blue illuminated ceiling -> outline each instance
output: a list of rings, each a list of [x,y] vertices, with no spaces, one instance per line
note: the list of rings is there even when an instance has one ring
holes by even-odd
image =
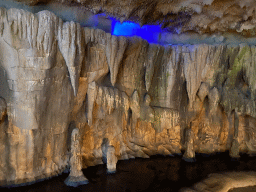
[[[130,21],[126,21],[121,24],[116,18],[110,17],[104,13],[98,14],[94,14],[80,6],[66,6],[63,4],[57,4],[53,2],[46,5],[30,6],[11,0],[0,0],[0,7],[4,7],[8,9],[13,8],[23,9],[28,11],[34,13],[45,10],[49,10],[62,19],[64,22],[69,21],[73,21],[79,23],[83,27],[87,27],[101,29],[108,33],[118,36],[138,36],[146,40],[150,43],[155,43],[163,45],[171,45],[184,44],[198,44],[202,43],[211,44],[220,43],[231,44],[235,44],[246,43],[254,45],[256,44],[256,38],[247,38],[240,36],[227,33],[223,35],[218,34],[214,35],[208,35],[206,34],[202,35],[195,33],[190,32],[186,33],[177,34],[177,29],[179,28],[174,28],[174,33],[171,32],[172,30],[161,29],[161,25],[145,25],[140,28],[140,25]]]
[[[159,33],[163,32],[162,31],[161,27],[156,25],[145,25],[141,27],[140,25],[129,21],[126,21],[121,24],[120,22],[113,18],[111,18],[112,22],[112,29],[111,34],[113,35],[120,36],[138,36],[146,40],[151,43],[152,42],[158,42],[159,40]]]

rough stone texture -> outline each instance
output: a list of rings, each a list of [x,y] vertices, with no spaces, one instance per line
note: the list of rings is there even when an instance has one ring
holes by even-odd
[[[71,5],[75,3],[83,6],[95,13],[105,12],[105,13],[120,19],[121,21],[130,20],[138,22],[142,25],[147,24],[162,24],[162,26],[172,32],[178,33],[194,31],[201,33],[223,32],[227,31],[239,33],[248,36],[255,36],[256,29],[255,28],[256,19],[255,14],[256,2],[253,0],[246,0],[242,1],[238,0],[224,0],[226,1],[218,0],[124,0],[120,1],[108,0],[64,0],[18,0],[16,1],[34,5],[38,3],[43,3],[56,2]],[[219,40],[220,42],[224,39],[220,36]]]
[[[186,133],[185,138],[186,142],[185,147],[186,145],[186,150],[183,156],[183,159],[187,161],[194,161],[195,156],[194,143],[194,134],[192,130],[190,129],[189,129],[185,131],[185,135]]]
[[[207,178],[200,182],[195,184],[192,188],[184,188],[179,191],[182,192],[230,192],[228,191],[233,192],[232,188],[233,189],[236,189],[235,191],[243,192],[243,187],[251,186],[255,186],[256,184],[256,173],[254,172],[226,172],[228,173],[224,173],[216,174],[218,173],[210,174]],[[241,188],[240,190],[235,188]]]
[[[0,97],[0,154],[0,185],[7,185],[25,183],[56,175],[69,166],[71,139],[71,133],[74,128],[78,128],[81,139],[82,168],[103,163],[105,157],[109,171],[115,170],[117,160],[139,157],[147,158],[154,154],[170,155],[185,152],[184,158],[193,158],[195,153],[211,153],[229,150],[232,157],[238,157],[240,151],[254,155],[256,151],[255,135],[256,117],[255,95],[256,89],[256,49],[254,45],[241,44],[232,46],[224,44],[170,45],[163,46],[149,43],[138,37],[117,37],[98,29],[82,28],[79,24],[72,22],[65,23],[51,12],[45,11],[33,14],[23,10],[0,8],[0,15]],[[108,141],[107,150],[104,149],[105,141]]]
[[[102,143],[102,157],[103,163],[106,163],[107,165],[107,172],[110,173],[115,173],[116,171],[116,166],[118,159],[117,159],[115,150],[114,146],[110,145],[109,146],[109,142],[108,138],[104,138],[103,142]]]
[[[230,192],[254,192],[256,190],[256,186],[248,186],[250,187],[245,187],[235,188],[229,191]]]
[[[69,186],[77,187],[77,186],[86,184],[88,183],[88,179],[84,176],[82,171],[81,156],[80,137],[79,132],[79,128],[78,130],[77,128],[72,131],[71,146],[71,150],[70,167],[70,173],[68,177],[65,181],[65,184]]]

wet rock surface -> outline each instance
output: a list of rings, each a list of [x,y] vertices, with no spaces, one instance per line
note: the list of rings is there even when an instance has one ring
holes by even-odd
[[[252,192],[256,190],[256,189],[255,185],[254,187],[250,187],[238,188],[230,190],[230,192]]]
[[[231,31],[235,33],[241,33],[247,36],[255,36],[255,13],[254,11],[256,4],[254,0],[248,0],[244,1],[236,0],[227,0],[223,1],[219,0],[178,0],[180,1],[172,0],[133,0],[111,1],[101,0],[99,1],[77,0],[18,0],[17,1],[31,5],[35,5],[39,3],[44,4],[52,2],[56,2],[60,4],[65,4],[69,6],[75,4],[82,6],[95,13],[99,13],[103,12],[120,19],[121,21],[130,20],[142,24],[140,25],[151,24],[160,24],[169,31],[173,33],[191,32],[192,31],[202,34],[206,33]],[[219,42],[223,41],[223,37],[220,37],[215,40]]]
[[[80,145],[81,141],[79,131],[80,130],[76,128],[72,130],[71,147],[71,157],[69,161],[70,167],[70,173],[68,177],[65,181],[65,184],[68,186],[78,187],[79,185],[83,185],[88,183],[88,179],[83,175],[81,161],[81,149]]]
[[[255,46],[249,44],[231,44],[164,45],[150,44],[145,40],[136,36],[132,37],[115,36],[98,29],[83,27],[73,21],[65,22],[47,10],[33,14],[25,10],[0,8],[0,35],[1,95],[0,150],[0,184],[4,186],[27,183],[57,175],[65,170],[70,164],[69,160],[72,149],[71,134],[74,128],[78,128],[81,139],[79,150],[81,161],[76,165],[84,168],[104,163],[105,157],[109,172],[115,171],[118,160],[132,159],[136,157],[146,158],[159,154],[166,156],[185,152],[184,158],[194,158],[195,153],[210,154],[229,150],[230,157],[239,158],[239,153],[256,154],[255,134],[256,120],[255,94],[256,86],[255,75],[256,67]],[[108,140],[108,145],[104,147],[104,140]]]
[[[225,172],[231,172],[235,171],[239,173],[241,171],[245,172],[256,171],[255,162],[255,157],[249,157],[246,155],[241,154],[241,158],[240,161],[232,161],[228,152],[206,157],[196,153],[196,163],[188,163],[182,160],[182,156],[167,157],[159,156],[153,156],[149,159],[138,158],[134,159],[118,161],[115,174],[108,174],[106,165],[96,165],[83,170],[84,175],[88,178],[89,182],[87,185],[76,187],[78,188],[69,187],[64,184],[64,180],[68,177],[68,174],[63,174],[60,176],[28,186],[13,188],[0,188],[0,190],[4,192],[20,191],[27,192],[25,191],[41,192],[50,190],[65,191],[115,191],[119,192],[124,191],[158,191],[163,191],[178,192],[185,187],[193,189],[192,187],[197,183],[205,179],[207,179],[209,174],[221,174]]]
[[[240,188],[250,186],[255,186],[256,182],[255,181],[256,173],[251,171],[249,172],[229,172],[217,174],[218,173],[212,174],[210,174],[207,178],[200,182],[195,184],[192,189],[182,189],[181,191],[186,192],[195,191],[193,192],[200,191],[206,191],[225,192],[232,191],[232,189],[236,188]]]

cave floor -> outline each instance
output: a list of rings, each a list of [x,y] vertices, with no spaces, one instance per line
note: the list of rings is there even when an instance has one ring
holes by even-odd
[[[256,190],[256,186],[253,186],[251,187],[238,188],[228,191],[231,192],[255,192]]]
[[[106,167],[104,164],[91,167],[83,170],[84,174],[89,179],[89,184],[75,188],[66,186],[64,182],[68,175],[66,173],[54,178],[27,186],[11,188],[0,188],[0,192],[10,191],[29,192],[38,192],[53,191],[57,192],[80,191],[84,191],[88,192],[93,191],[104,191],[123,192],[146,191],[169,192],[179,191],[182,188],[187,187],[191,187],[196,183],[207,177],[211,173],[219,173],[233,171],[256,171],[256,157],[250,157],[247,155],[241,155],[240,161],[234,161],[229,157],[228,153],[220,153],[209,156],[205,156],[198,154],[196,156],[197,161],[193,163],[189,163],[182,160],[182,156],[165,157],[161,156],[153,156],[149,159],[145,159],[139,158],[127,160],[119,160],[117,166],[117,172],[114,174],[107,174]],[[248,188],[234,189],[232,192],[256,191],[256,187],[246,187]]]

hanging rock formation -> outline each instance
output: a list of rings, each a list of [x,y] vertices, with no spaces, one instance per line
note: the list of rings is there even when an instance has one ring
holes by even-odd
[[[169,155],[184,153],[184,158],[194,158],[195,153],[214,153],[229,150],[232,157],[239,157],[239,151],[253,155],[256,151],[255,135],[256,131],[256,108],[255,104],[256,82],[256,49],[254,45],[246,44],[231,44],[161,45],[151,44],[138,37],[114,36],[99,29],[84,28],[73,22],[64,22],[48,10],[33,14],[23,10],[0,8],[0,154],[0,186],[28,183],[60,174],[75,161],[69,159],[74,157],[71,129],[77,128],[81,138],[80,149],[81,164],[76,164],[82,168],[104,163],[106,157],[109,172],[115,171],[117,160],[139,157],[146,158],[156,154]],[[74,170],[80,171],[75,165],[71,165],[71,177]],[[106,148],[105,140],[109,141]]]
[[[90,10],[95,14],[104,12],[123,21],[129,20],[140,23],[140,25],[151,24],[160,24],[169,31],[176,33],[190,32],[193,31],[200,33],[200,34],[230,31],[236,33],[241,33],[244,35],[255,36],[255,25],[256,19],[255,14],[256,2],[253,0],[227,0],[223,1],[219,0],[122,0],[118,1],[96,0],[91,1],[85,0],[15,0],[27,4],[34,5],[39,3],[44,4],[55,2],[59,4],[63,4],[69,6],[73,6],[74,3],[80,6],[82,6]],[[225,38],[222,36],[215,38],[216,42],[222,42]]]

